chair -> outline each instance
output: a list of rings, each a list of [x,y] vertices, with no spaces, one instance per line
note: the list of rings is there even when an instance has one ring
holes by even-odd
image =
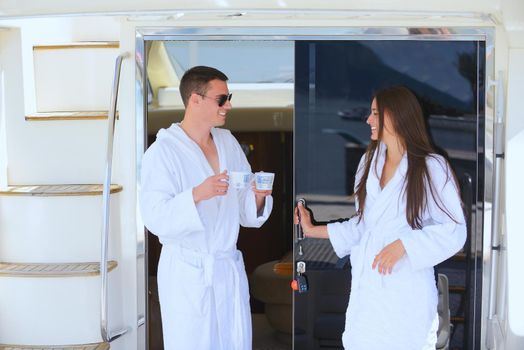
[[[271,326],[276,332],[277,338],[283,342],[291,344],[292,328],[292,290],[290,285],[292,278],[292,262],[283,262],[276,260],[268,262],[257,267],[253,273],[250,280],[251,296],[265,303],[265,314],[268,321]]]
[[[436,350],[449,350],[450,339],[451,329],[450,314],[449,303],[449,285],[447,276],[443,274],[438,274],[438,305],[439,325],[437,333],[437,339]]]

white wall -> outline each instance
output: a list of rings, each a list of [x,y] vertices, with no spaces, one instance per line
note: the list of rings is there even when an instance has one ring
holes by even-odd
[[[500,6],[501,11],[502,9],[502,17],[504,25],[508,33],[508,39],[512,47],[524,47],[524,1],[518,0],[502,0]]]
[[[24,100],[22,67],[19,63],[22,61],[21,38],[21,34],[20,29],[14,28],[0,31],[0,67],[3,71],[3,82],[4,86],[3,97],[4,104],[1,111],[3,115],[1,119],[6,129],[5,138],[0,139],[0,152],[2,152],[2,160],[3,164],[0,164],[2,182],[9,184],[9,159],[11,158],[9,154],[9,144],[17,137],[9,132],[17,122],[16,117],[23,117],[23,108]]]
[[[4,50],[0,50],[0,189],[7,189],[8,179],[7,168],[8,164],[7,153],[7,143],[6,120],[6,101],[5,90],[6,92],[5,81],[4,60],[6,59],[5,55]],[[0,29],[0,47],[4,46],[4,36],[8,29],[4,30]]]
[[[524,348],[524,300],[524,282],[522,278],[522,247],[524,247],[524,239],[522,221],[522,198],[524,198],[524,187],[522,183],[522,175],[524,171],[524,100],[522,96],[524,77],[524,48],[511,48],[509,52],[509,69],[511,73],[508,78],[507,111],[507,124],[506,135],[507,139],[506,158],[506,201],[507,241],[507,278],[508,282],[507,309],[508,320],[507,339],[507,349],[519,349]]]

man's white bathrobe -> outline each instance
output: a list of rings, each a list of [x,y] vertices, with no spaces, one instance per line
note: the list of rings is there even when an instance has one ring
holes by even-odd
[[[379,181],[385,160],[386,145],[381,144],[374,156],[366,185],[367,193],[363,218],[359,224],[357,216],[346,222],[328,224],[328,235],[338,257],[350,256],[352,271],[352,279],[350,299],[346,315],[346,325],[343,337],[344,348],[350,350],[420,350],[426,347],[432,324],[436,317],[438,297],[433,267],[453,255],[462,248],[466,238],[466,227],[458,191],[446,161],[440,156],[428,157],[426,163],[439,198],[436,203],[428,190],[428,208],[423,214],[423,229],[413,230],[406,220],[405,179],[408,163],[406,154],[402,159],[395,174],[382,190]],[[401,240],[407,252],[395,265],[391,274],[383,275],[372,269],[373,260],[383,247],[397,239]],[[356,177],[356,185],[362,176],[364,163],[362,158]],[[453,216],[454,221],[438,208],[437,202]]]
[[[141,212],[146,227],[159,238],[163,246],[158,268],[158,286],[163,325],[164,345],[165,350],[251,350],[251,321],[248,285],[242,254],[236,248],[240,224],[246,227],[259,227],[267,220],[272,208],[272,197],[268,196],[262,215],[257,217],[255,197],[250,187],[243,190],[229,189],[227,195],[204,200],[195,205],[192,194],[192,189],[214,173],[199,146],[188,137],[178,124],[173,124],[170,128],[160,130],[155,141],[145,153],[142,163],[140,201]],[[212,128],[211,132],[218,152],[220,171],[252,171],[238,142],[228,130]]]

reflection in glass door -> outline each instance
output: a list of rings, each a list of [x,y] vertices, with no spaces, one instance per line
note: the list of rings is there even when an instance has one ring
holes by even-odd
[[[238,235],[237,248],[241,251],[250,287],[250,306],[252,321],[253,349],[291,350],[292,337],[292,292],[290,288],[292,256],[292,180],[293,76],[293,41],[203,40],[188,38],[184,40],[148,40],[146,48],[147,85],[149,89],[147,108],[147,147],[154,142],[158,131],[182,120],[185,111],[179,91],[179,83],[185,71],[196,65],[205,65],[217,68],[228,76],[228,87],[233,96],[231,103],[233,107],[227,114],[225,128],[231,131],[245,153],[253,172],[263,171],[276,173],[273,188],[273,210],[270,217],[260,229],[240,227]],[[157,269],[161,248],[158,238],[153,233],[147,233],[147,253],[148,313],[147,318],[149,350],[163,350],[163,333],[157,284]],[[232,172],[239,169],[226,169]]]
[[[468,226],[468,239],[462,251],[436,267],[437,272],[446,275],[449,280],[449,295],[452,327],[448,336],[451,348],[472,349],[480,348],[480,319],[481,283],[477,280],[481,274],[481,255],[482,225],[476,225],[482,221],[475,209],[478,203],[482,205],[484,189],[484,102],[485,42],[477,41],[372,40],[368,41],[296,41],[295,49],[295,199],[304,198],[314,213],[317,223],[348,218],[355,213],[353,191],[355,169],[369,141],[369,126],[365,123],[373,92],[383,87],[403,84],[416,94],[423,107],[427,125],[435,146],[450,162],[459,180]],[[350,263],[348,257],[340,259],[335,255],[328,240],[307,239],[295,241],[294,254],[295,262],[305,261],[309,292],[294,294],[294,349],[342,349],[341,336],[345,326],[345,313],[351,289]]]

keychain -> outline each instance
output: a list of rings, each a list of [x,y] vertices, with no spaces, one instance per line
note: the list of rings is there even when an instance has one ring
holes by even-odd
[[[305,274],[306,269],[306,265],[304,261],[300,261],[298,262],[297,263],[297,274],[295,279],[291,282],[291,286],[293,290],[297,291],[299,293],[303,293],[308,291],[308,285],[307,278]]]

